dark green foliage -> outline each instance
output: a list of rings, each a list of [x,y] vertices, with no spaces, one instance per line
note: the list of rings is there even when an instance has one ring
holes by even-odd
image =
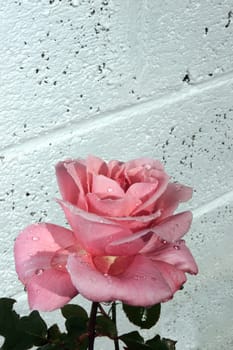
[[[87,312],[81,306],[69,304],[62,307],[61,312],[65,319],[65,324],[67,332],[61,332],[58,326],[55,324],[48,328],[46,324],[37,311],[33,311],[27,316],[20,317],[13,309],[15,300],[3,297],[0,301],[0,333],[4,338],[4,342],[0,350],[25,350],[30,349],[34,346],[37,346],[37,350],[87,350],[88,346],[88,330],[89,318]],[[117,339],[121,340],[125,345],[124,349],[131,350],[175,350],[175,346],[176,342],[169,339],[164,339],[157,335],[153,338],[146,341],[136,330],[118,337],[115,323],[108,314],[102,312],[102,315],[97,315],[95,323],[95,336],[105,336],[117,342]],[[123,303],[123,309],[130,322],[144,329],[148,329],[154,326],[160,318],[160,304],[147,308],[130,306]],[[115,320],[115,312],[111,315]]]
[[[145,342],[143,338],[138,332],[134,331],[120,336],[120,339],[125,343],[127,347],[124,349],[131,350],[175,350],[175,342],[171,340],[167,339],[163,339],[158,335],[157,335],[153,338]]]
[[[47,327],[45,323],[37,311],[33,311],[27,316],[21,317],[13,310],[13,306],[16,300],[6,298],[2,298],[0,301],[0,333],[5,339],[4,343],[1,349],[4,350],[19,350],[30,349],[34,345],[42,345],[46,343]]]
[[[149,307],[146,308],[144,307],[131,306],[126,304],[123,304],[123,309],[130,322],[131,322],[136,325],[143,329],[149,329],[155,325],[158,321],[160,316],[161,305],[159,304]]]
[[[116,327],[114,323],[111,319],[104,316],[97,316],[96,321],[96,330],[97,334],[108,336],[108,337],[113,338],[117,337],[117,332]]]

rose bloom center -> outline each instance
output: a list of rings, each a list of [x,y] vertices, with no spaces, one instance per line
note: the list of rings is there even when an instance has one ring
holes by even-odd
[[[109,275],[116,276],[122,274],[128,267],[132,262],[134,260],[134,256],[94,256],[93,258],[92,256],[92,261],[96,269],[101,272],[105,275]]]

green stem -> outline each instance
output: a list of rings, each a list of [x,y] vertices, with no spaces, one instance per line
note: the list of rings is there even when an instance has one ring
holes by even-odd
[[[98,302],[93,302],[92,305],[91,309],[89,322],[88,327],[88,335],[89,341],[88,350],[94,350],[95,333],[96,317],[98,306]]]
[[[116,315],[116,304],[114,301],[112,304],[112,320],[114,323],[117,330]],[[115,350],[119,350],[119,344],[118,337],[114,339],[114,342]]]

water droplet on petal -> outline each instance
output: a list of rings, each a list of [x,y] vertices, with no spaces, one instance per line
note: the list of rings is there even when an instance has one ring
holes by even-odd
[[[145,169],[150,170],[152,168],[150,164],[146,164],[145,167]]]
[[[37,276],[41,275],[44,271],[44,270],[42,267],[41,269],[37,269],[35,272],[35,273]]]
[[[161,239],[161,243],[165,245],[166,243],[167,245],[167,241],[163,239],[162,241]]]
[[[109,275],[106,273],[104,273],[104,276],[107,277]]]
[[[110,186],[107,190],[107,192],[112,192],[113,190]]]
[[[147,278],[145,276],[139,275],[135,275],[133,278],[133,279],[138,280],[144,280]]]
[[[38,241],[40,238],[36,236],[33,236],[32,239],[34,241]]]
[[[180,250],[180,246],[176,245],[174,245],[173,248],[177,250]]]
[[[70,253],[68,249],[59,249],[54,255],[51,260],[51,267],[61,271],[66,271],[66,266],[68,257],[71,252]]]

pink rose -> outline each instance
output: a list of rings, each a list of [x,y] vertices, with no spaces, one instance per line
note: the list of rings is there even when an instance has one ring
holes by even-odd
[[[160,161],[144,158],[129,161],[124,163],[114,160],[107,163],[96,157],[90,156],[85,160],[68,160],[57,164],[56,172],[62,200],[58,200],[73,231],[51,224],[42,223],[29,226],[20,233],[15,243],[15,252],[16,270],[21,281],[25,284],[31,309],[50,310],[61,307],[78,293],[93,301],[104,302],[118,300],[131,305],[146,306],[169,300],[173,295],[186,281],[186,272],[196,275],[198,268],[182,237],[189,229],[193,217],[190,211],[174,214],[180,202],[188,201],[192,195],[191,188],[175,183],[171,183]]]

